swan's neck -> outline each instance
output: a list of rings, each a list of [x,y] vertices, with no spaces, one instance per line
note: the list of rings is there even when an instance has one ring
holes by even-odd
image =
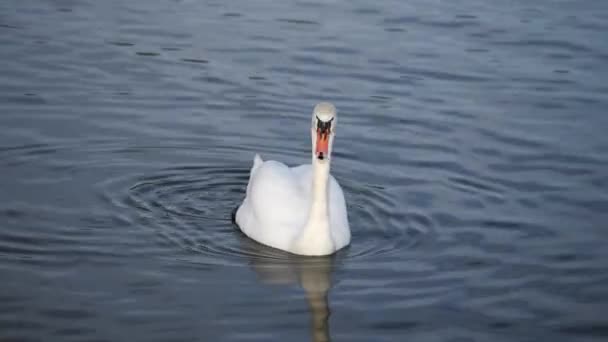
[[[301,233],[298,237],[295,244],[299,253],[307,255],[326,255],[334,252],[334,245],[330,230],[328,208],[328,188],[330,164],[329,158],[322,162],[313,157],[313,170],[312,189],[308,220]]]
[[[330,165],[329,164],[329,160],[323,163],[319,162],[315,159],[313,159],[313,168],[312,191],[311,201],[309,215],[309,221],[321,222],[328,223],[328,185]]]

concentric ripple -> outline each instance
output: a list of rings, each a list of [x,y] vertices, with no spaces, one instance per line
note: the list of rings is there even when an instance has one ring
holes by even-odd
[[[286,261],[290,258],[286,253],[257,244],[243,235],[232,221],[233,212],[243,200],[250,170],[241,166],[216,164],[203,166],[185,165],[162,169],[149,175],[136,175],[103,181],[104,197],[114,205],[122,208],[135,226],[153,231],[161,239],[158,248],[178,249],[189,252],[189,260],[207,264],[232,264],[246,258],[266,258]],[[342,185],[346,195],[352,234],[352,245],[339,254],[345,258],[361,258],[393,252],[415,245],[429,228],[420,224],[421,220],[415,218],[408,220],[408,215],[397,210],[398,203],[381,189],[344,180]]]
[[[6,166],[36,166],[37,172],[30,174],[27,186],[38,191],[46,186],[59,196],[75,184],[70,174],[95,174],[97,179],[82,186],[93,186],[92,191],[83,191],[80,196],[100,198],[105,205],[95,207],[95,211],[78,209],[78,203],[72,201],[62,204],[56,201],[54,208],[57,215],[61,212],[70,213],[63,221],[75,221],[67,228],[71,232],[91,232],[86,243],[76,241],[60,248],[66,251],[87,249],[99,253],[111,250],[122,255],[121,248],[127,247],[137,254],[186,259],[197,263],[222,265],[241,264],[253,258],[277,262],[292,262],[294,257],[287,253],[260,245],[243,235],[232,220],[233,213],[244,198],[250,170],[248,161],[223,162],[219,160],[197,164],[178,163],[174,166],[154,167],[137,160],[149,152],[164,153],[166,149],[161,146],[124,146],[114,143],[91,140],[86,147],[70,144],[36,145],[3,149],[0,158]],[[373,262],[375,256],[396,253],[415,246],[432,230],[431,220],[422,215],[402,210],[402,204],[384,187],[354,180],[347,174],[335,174],[344,189],[352,235],[351,245],[338,254],[340,260],[361,259]],[[50,208],[42,209],[31,204],[25,207],[26,213],[22,213],[18,203],[6,207],[6,216],[28,215],[28,217],[47,215]],[[171,150],[173,154],[192,150],[191,146],[184,144]],[[85,154],[91,157],[88,161],[77,160],[74,156]],[[113,231],[98,229],[107,226],[115,227]],[[6,233],[24,234],[24,229]],[[14,240],[6,238],[5,242]],[[109,159],[113,162],[102,162]]]

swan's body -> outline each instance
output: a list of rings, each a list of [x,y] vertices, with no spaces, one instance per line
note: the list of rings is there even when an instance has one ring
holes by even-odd
[[[238,209],[236,216],[236,221],[242,231],[252,239],[269,246],[298,254],[310,254],[296,249],[296,242],[301,235],[307,223],[312,199],[313,167],[309,165],[302,165],[291,168],[282,163],[275,161],[262,161],[257,154],[251,172],[246,198]],[[328,230],[333,247],[323,248],[326,242],[321,240],[328,238],[322,231],[311,237],[312,243],[321,245],[321,254],[309,253],[313,255],[329,254],[347,245],[350,240],[350,234],[344,197],[342,190],[336,180],[330,175],[328,198],[328,206],[329,212],[328,227],[321,227],[321,230]],[[320,227],[326,222],[318,222]],[[315,245],[308,248],[315,249]],[[300,247],[306,249],[306,245]]]
[[[262,244],[297,254],[306,255],[329,255],[342,248],[350,243],[350,231],[343,192],[337,181],[329,174],[334,130],[331,127],[336,115],[333,105],[326,103],[320,103],[315,108],[313,115],[313,128],[312,132],[313,152],[312,164],[289,167],[277,161],[264,161],[256,154],[251,172],[245,199],[238,209],[236,215],[236,222],[243,233]]]

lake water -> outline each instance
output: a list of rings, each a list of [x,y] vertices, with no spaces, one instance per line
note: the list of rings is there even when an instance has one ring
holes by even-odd
[[[0,6],[0,341],[445,341],[605,341],[608,336],[608,4],[604,1],[283,1],[102,1],[82,0],[28,1],[4,0]],[[352,245],[329,258],[301,258],[260,246],[244,237],[231,221],[231,214],[243,198],[254,153],[293,165],[310,162],[310,114],[315,102],[330,99],[341,113],[331,170],[345,191],[352,231]]]

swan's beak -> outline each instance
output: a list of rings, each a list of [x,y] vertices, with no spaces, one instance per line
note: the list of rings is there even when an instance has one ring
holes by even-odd
[[[328,157],[329,135],[327,131],[325,131],[317,130],[316,148],[316,152],[315,154],[319,160],[323,160]]]
[[[323,121],[317,117],[316,138],[316,148],[315,155],[319,160],[323,160],[329,158],[328,152],[329,146],[330,135],[332,131],[332,123],[334,119],[333,117],[328,121]]]

